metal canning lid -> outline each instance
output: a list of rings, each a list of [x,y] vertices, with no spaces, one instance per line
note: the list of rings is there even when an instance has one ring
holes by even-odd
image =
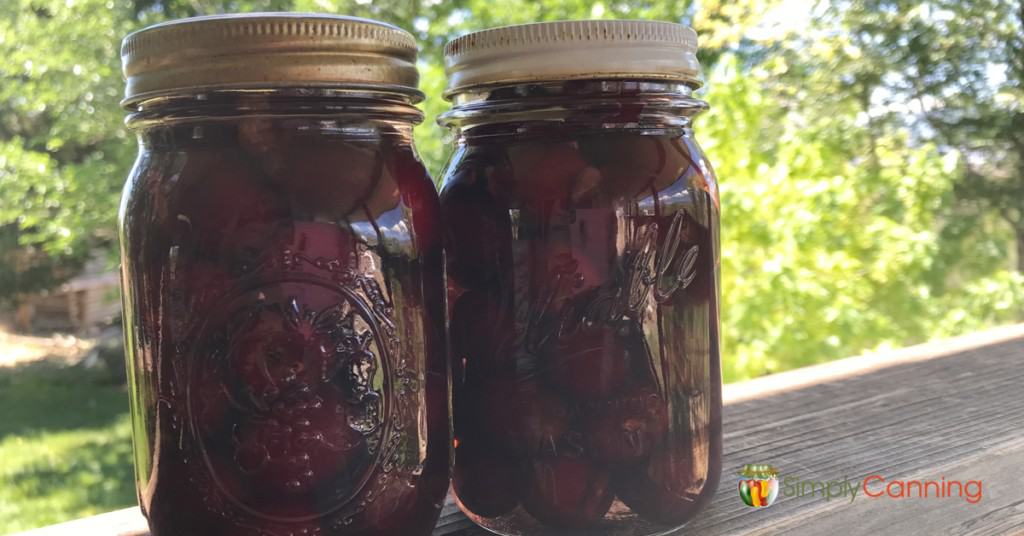
[[[305,13],[254,13],[237,15],[219,15],[176,20],[151,26],[128,35],[122,42],[121,55],[126,86],[124,106],[129,107],[143,99],[188,90],[291,88],[302,87],[368,87],[399,91],[422,98],[417,89],[419,77],[416,67],[417,48],[413,35],[393,25],[361,18]]]
[[[695,86],[700,86],[700,67],[697,57],[697,34],[693,29],[679,24],[657,21],[613,20],[582,20],[516,25],[474,32],[450,41],[445,48],[445,59],[448,84],[445,94],[446,99],[469,88],[492,85],[577,79],[637,79],[675,81]]]

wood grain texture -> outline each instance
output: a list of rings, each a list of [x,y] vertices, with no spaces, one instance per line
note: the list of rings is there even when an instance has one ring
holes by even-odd
[[[859,357],[727,387],[725,398],[725,452],[722,484],[710,508],[679,534],[715,536],[719,535],[922,534],[987,536],[1024,534],[1024,359],[1024,326],[1017,326],[883,354]],[[878,475],[891,480],[982,480],[982,500],[974,505],[959,497],[919,499],[868,498],[861,490],[855,500],[786,496],[784,484],[777,503],[766,509],[746,508],[738,498],[736,473],[744,463],[770,463],[779,467],[783,484],[786,477],[826,481],[849,479],[858,485],[865,476]],[[119,536],[144,534],[145,523],[135,508],[26,533],[32,536]],[[435,535],[472,536],[489,534],[474,527],[449,501],[435,531]]]

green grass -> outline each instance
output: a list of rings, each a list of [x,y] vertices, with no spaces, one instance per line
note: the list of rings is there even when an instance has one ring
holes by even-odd
[[[127,394],[124,386],[112,383],[104,373],[42,362],[0,369],[0,535],[96,514],[135,504]]]

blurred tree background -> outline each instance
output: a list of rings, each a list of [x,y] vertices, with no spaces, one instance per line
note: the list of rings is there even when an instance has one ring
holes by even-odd
[[[433,118],[448,105],[439,97],[444,83],[441,49],[445,41],[469,30],[503,24],[565,18],[650,18],[691,23],[701,34],[707,85],[702,94],[713,106],[696,127],[720,173],[724,203],[724,276],[727,379],[735,380],[887,346],[897,346],[1020,319],[1024,297],[1021,272],[1024,265],[1024,8],[1019,0],[844,0],[638,1],[634,2],[506,0],[7,0],[0,8],[0,217],[0,296],[7,299],[60,283],[95,249],[112,250],[117,199],[135,150],[117,104],[122,91],[118,47],[120,37],[135,28],[170,18],[235,11],[294,10],[353,14],[389,21],[412,31],[421,41],[425,121],[417,130],[419,150],[436,174],[447,154],[444,134]]]
[[[61,283],[96,251],[114,252],[117,199],[137,148],[122,123],[119,41],[128,32],[165,19],[237,11],[301,10],[364,16],[392,22],[414,33],[422,45],[421,69],[427,119],[417,130],[418,149],[436,176],[447,155],[445,136],[433,119],[448,106],[439,96],[445,82],[441,49],[446,40],[471,30],[511,23],[570,18],[649,18],[689,23],[700,32],[706,83],[700,94],[713,105],[695,127],[720,176],[723,201],[725,379],[733,381],[881,348],[901,346],[1023,319],[1024,291],[1024,0],[437,0],[3,0],[0,13],[0,302],[15,303],[23,296]],[[0,532],[82,515],[112,505],[78,500],[32,520],[4,510],[0,491]],[[0,450],[9,438],[0,426]],[[111,430],[124,428],[119,416]]]

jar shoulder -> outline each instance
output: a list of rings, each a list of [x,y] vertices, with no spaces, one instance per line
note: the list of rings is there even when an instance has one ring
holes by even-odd
[[[283,219],[339,222],[421,218],[436,211],[436,191],[429,175],[410,143],[362,139],[333,138],[322,135],[283,140],[272,137],[246,140],[239,128],[234,139],[217,138],[205,143],[149,143],[144,139],[139,156],[126,182],[122,197],[122,226],[131,226],[141,212],[151,213],[165,223],[188,219],[193,226],[222,230],[256,219],[271,220]],[[149,142],[162,134],[146,133]],[[403,205],[412,211],[400,211]]]
[[[707,192],[717,207],[718,188],[715,173],[706,155],[689,130],[680,129],[672,132],[655,134],[625,130],[620,131],[567,133],[530,139],[496,138],[488,140],[461,139],[442,175],[442,205],[450,198],[474,197],[498,200],[510,206],[542,200],[564,200],[574,206],[608,206],[655,197],[660,208],[672,208],[680,199],[678,192],[688,190]]]

